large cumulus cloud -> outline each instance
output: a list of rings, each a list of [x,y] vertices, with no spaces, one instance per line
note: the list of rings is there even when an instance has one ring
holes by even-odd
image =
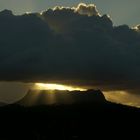
[[[58,82],[91,86],[96,86],[102,89],[116,89],[116,90],[132,88],[139,89],[140,77],[140,34],[136,29],[128,27],[127,25],[123,25],[115,27],[110,18],[106,15],[100,15],[95,5],[90,5],[80,4],[75,8],[70,8],[58,7],[54,9],[49,9],[41,13],[23,14],[25,15],[17,16],[13,15],[10,11],[1,11],[0,16],[0,80],[5,80],[33,82],[44,81]]]

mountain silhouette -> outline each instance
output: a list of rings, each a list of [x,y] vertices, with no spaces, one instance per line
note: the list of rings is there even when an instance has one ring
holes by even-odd
[[[6,103],[2,102],[0,102],[0,107],[7,105]]]
[[[19,101],[18,100],[17,104],[25,106],[29,106],[46,105],[62,105],[75,104],[92,103],[104,103],[106,102],[105,98],[103,94],[100,90],[96,90],[78,91],[70,91],[64,90],[66,91],[56,90],[53,91],[49,90],[29,90],[25,96]]]
[[[136,108],[131,107],[113,103],[106,101],[104,96],[100,90],[75,91],[62,91],[54,90],[56,91],[42,90],[29,90],[27,94],[19,101],[13,104],[2,107],[0,107],[0,114],[1,126],[0,133],[1,131],[0,139],[5,140],[5,139],[9,140],[13,139],[17,140],[21,139],[25,140],[26,139],[40,140],[53,139],[69,140],[82,139],[95,139],[95,137],[102,138],[102,134],[110,132],[115,136],[115,134],[122,136],[122,131],[125,135],[124,131],[127,130],[127,135],[130,130],[134,129],[136,124],[139,126],[140,124],[139,117],[140,119],[140,110]],[[54,98],[55,100],[50,101]],[[114,133],[111,132],[112,129]],[[126,126],[129,125],[129,127]]]

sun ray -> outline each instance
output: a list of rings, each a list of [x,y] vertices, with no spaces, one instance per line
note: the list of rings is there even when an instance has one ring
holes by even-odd
[[[58,84],[54,84],[40,83],[36,83],[35,85],[38,90],[65,90],[72,91],[77,90],[81,91],[85,91],[88,90],[83,88],[77,87],[69,86]]]

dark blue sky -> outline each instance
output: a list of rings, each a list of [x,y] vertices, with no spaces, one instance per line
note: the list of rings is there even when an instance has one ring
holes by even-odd
[[[140,23],[139,12],[140,14],[140,0],[0,0],[0,10],[7,9],[8,9],[12,10],[15,14],[21,14],[27,11],[32,12],[36,12],[44,10],[50,8],[48,7],[53,7],[57,5],[66,6],[75,6],[79,3],[81,2],[88,3],[94,3],[97,7],[100,13],[103,14],[109,14],[112,18],[115,24],[119,25],[120,24],[127,24],[131,26],[135,25]]]

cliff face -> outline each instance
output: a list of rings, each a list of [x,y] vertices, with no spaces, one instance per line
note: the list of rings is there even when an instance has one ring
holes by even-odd
[[[57,90],[53,91],[45,90],[29,90],[27,94],[18,102],[18,104],[26,106],[43,105],[61,105],[74,104],[91,103],[102,103],[106,102],[105,98],[104,96],[100,90],[96,90],[78,91],[61,91]]]

